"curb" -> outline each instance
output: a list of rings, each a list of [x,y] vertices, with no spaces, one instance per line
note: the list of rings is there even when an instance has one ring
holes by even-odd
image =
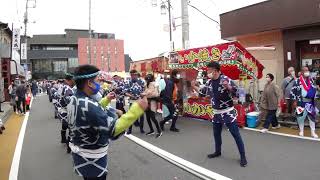
[[[13,113],[13,110],[11,106],[10,107],[10,108],[3,113],[0,117],[0,119],[4,122],[2,123],[6,123],[6,122]]]

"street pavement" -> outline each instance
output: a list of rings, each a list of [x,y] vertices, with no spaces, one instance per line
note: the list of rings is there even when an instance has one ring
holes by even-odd
[[[154,136],[147,136],[139,133],[138,127],[134,127],[132,134],[152,144],[184,159],[227,177],[237,180],[300,180],[304,179],[313,180],[320,180],[320,161],[319,154],[320,144],[319,142],[260,133],[246,130],[240,130],[245,143],[246,151],[249,164],[246,168],[240,168],[238,151],[232,137],[227,130],[223,130],[223,148],[222,157],[215,159],[207,159],[207,154],[213,152],[213,146],[212,127],[209,122],[197,121],[186,118],[179,118],[177,126],[181,131],[180,133],[175,133],[168,130],[169,126],[167,124],[163,136],[156,140]],[[56,180],[65,179],[76,180],[81,179],[73,173],[72,166],[72,161],[70,155],[66,154],[64,145],[59,143],[60,125],[59,121],[53,118],[53,107],[48,101],[46,96],[42,96],[37,98],[33,103],[25,136],[21,157],[19,173],[19,180]],[[117,141],[111,143],[109,154],[109,174],[108,179],[115,180],[170,180],[175,179],[188,180],[199,179],[155,155],[126,138],[122,137]],[[145,132],[149,130],[147,123],[145,121]]]
[[[212,171],[236,180],[301,180],[305,179],[312,180],[320,180],[320,158],[319,154],[320,144],[318,141],[312,141],[267,134],[245,130],[240,130],[244,140],[248,162],[248,166],[244,168],[239,166],[239,157],[237,147],[230,133],[226,130],[223,131],[222,157],[214,159],[208,159],[206,155],[213,152],[213,146],[212,125],[208,122],[191,120],[190,118],[179,118],[177,126],[181,131],[177,133],[169,131],[169,125],[165,126],[166,129],[163,136],[158,140],[151,136],[147,136],[136,133],[134,135],[160,148]],[[145,131],[150,130],[146,126]]]
[[[59,142],[60,129],[60,125],[59,121],[53,118],[53,107],[48,101],[47,96],[41,96],[34,100],[30,114],[24,141],[21,157],[18,180],[77,180],[82,179],[73,173],[72,164],[72,159],[66,152],[65,146]],[[108,180],[196,180],[198,178],[184,171],[132,142],[123,136],[119,140],[112,143],[109,149],[109,171]]]

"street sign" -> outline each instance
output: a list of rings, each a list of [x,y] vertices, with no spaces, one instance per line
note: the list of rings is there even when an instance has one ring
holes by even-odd
[[[22,43],[21,46],[21,59],[26,60],[27,60],[27,44],[26,43]]]
[[[15,50],[20,50],[20,29],[13,29],[12,40],[12,49]]]

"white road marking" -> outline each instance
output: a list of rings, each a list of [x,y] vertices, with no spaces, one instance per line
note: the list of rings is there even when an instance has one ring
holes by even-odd
[[[216,173],[197,165],[192,163],[161,149],[143,140],[132,135],[125,135],[127,138],[141,146],[159,156],[177,166],[193,174],[202,179],[207,180],[233,180],[229,178]]]
[[[23,124],[22,124],[18,138],[18,139],[15,150],[14,155],[12,162],[9,176],[9,180],[18,180],[18,174],[20,161],[22,148],[25,134],[26,129],[29,117],[29,112],[27,112],[24,118]],[[32,97],[30,104],[30,109],[31,109],[33,101],[33,99]]]
[[[276,132],[268,131],[265,133],[269,133],[270,134],[282,136],[296,138],[303,139],[307,140],[316,141],[320,142],[320,139],[318,138],[314,138],[301,136],[288,134]],[[262,133],[260,129],[250,128],[245,127],[242,129],[253,131],[260,132]]]

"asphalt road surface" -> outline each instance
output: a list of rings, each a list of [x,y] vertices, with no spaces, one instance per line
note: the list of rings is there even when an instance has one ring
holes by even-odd
[[[166,130],[161,138],[157,139],[153,136],[148,136],[140,134],[138,128],[133,128],[133,135],[138,137],[160,148],[196,164],[227,177],[237,180],[320,180],[320,153],[319,155],[320,146],[319,142],[259,133],[246,130],[240,130],[245,143],[247,158],[249,163],[246,168],[239,167],[239,158],[238,151],[232,137],[227,130],[223,130],[223,148],[222,157],[215,159],[207,159],[207,154],[213,152],[213,146],[212,127],[210,123],[206,122],[196,121],[185,118],[178,119],[177,127],[182,131],[179,133],[175,133],[168,131],[170,126],[166,125]],[[74,180],[82,179],[74,174],[72,167],[72,161],[70,155],[66,154],[64,145],[59,143],[60,125],[59,121],[53,118],[53,106],[48,102],[47,96],[37,97],[33,104],[29,119],[22,151],[19,172],[19,180],[59,180],[63,179]],[[109,174],[108,179],[115,180],[191,180],[198,178],[186,172],[153,154],[124,137],[119,140],[111,143],[109,154]],[[149,130],[147,123],[145,121],[145,132]]]
[[[49,102],[47,96],[41,96],[34,100],[30,114],[26,132],[21,156],[18,180],[78,180],[82,179],[73,172],[71,156],[66,153],[65,145],[61,144],[59,139],[60,133],[60,124],[58,120],[54,119],[53,114],[53,107]],[[157,156],[145,149],[137,145],[126,138],[122,136],[119,140],[112,143],[109,149],[109,171],[108,180],[196,180],[198,178],[188,173]]]
[[[245,168],[239,166],[239,157],[237,147],[230,133],[226,130],[223,131],[222,157],[214,159],[208,159],[206,155],[213,152],[213,138],[212,125],[208,122],[197,121],[186,118],[179,118],[177,126],[181,131],[177,133],[169,131],[170,125],[165,126],[165,130],[164,134],[160,139],[135,133],[136,136],[154,145],[189,161],[234,180],[301,180],[305,179],[310,180],[320,180],[320,143],[317,141],[312,141],[300,139],[267,134],[245,130],[240,130],[244,140],[248,162],[248,166]],[[145,126],[145,131],[148,132],[149,128]]]

